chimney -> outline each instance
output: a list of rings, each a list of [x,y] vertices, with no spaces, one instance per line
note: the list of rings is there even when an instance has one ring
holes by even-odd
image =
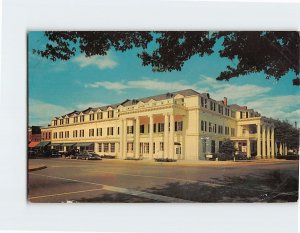
[[[228,104],[227,96],[226,98],[225,96],[223,101],[225,106],[229,105]]]

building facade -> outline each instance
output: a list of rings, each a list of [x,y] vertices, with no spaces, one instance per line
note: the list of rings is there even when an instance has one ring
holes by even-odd
[[[276,151],[274,132],[274,126],[271,119],[262,116],[257,112],[244,106],[235,105],[228,105],[227,98],[220,101],[213,100],[208,93],[200,93],[190,89],[138,99],[128,100],[118,104],[95,108],[91,107],[83,111],[75,111],[53,119],[50,126],[44,127],[43,131],[49,133],[47,140],[51,140],[51,147],[63,151],[76,147],[81,150],[92,150],[101,155],[111,155],[121,159],[132,158],[141,158],[145,159],[166,158],[181,160],[204,160],[207,154],[216,153],[224,140],[230,139],[234,142],[237,149],[246,153],[248,157],[253,156],[260,158],[274,158]]]

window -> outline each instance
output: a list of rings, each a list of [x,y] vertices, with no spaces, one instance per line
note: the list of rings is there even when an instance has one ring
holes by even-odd
[[[179,154],[177,155],[181,154],[181,147],[176,147],[176,154]]]
[[[63,136],[63,132],[59,132],[59,138],[63,138],[64,134]]]
[[[102,136],[102,128],[97,128],[97,136]]]
[[[80,117],[80,122],[84,122],[84,115],[83,115],[81,116]]]
[[[60,125],[62,125],[64,120],[62,119],[60,119]]]
[[[73,130],[73,137],[76,138],[77,138],[77,130]]]
[[[117,127],[117,133],[119,136],[120,132],[120,127]]]
[[[160,142],[160,151],[164,151],[164,142]]]
[[[217,128],[216,130],[217,126],[216,124],[213,124],[213,132],[216,133],[217,132]]]
[[[155,142],[153,142],[153,153],[155,153]]]
[[[201,120],[201,131],[204,131],[204,122],[205,121]]]
[[[108,152],[108,143],[103,143],[103,150],[104,152]]]
[[[210,101],[210,110],[213,110],[213,103],[214,102]]]
[[[229,127],[225,126],[225,134],[228,135],[229,135]]]
[[[175,131],[182,131],[183,129],[183,122],[181,121],[179,122],[175,122]]]
[[[240,119],[244,118],[243,117],[243,113],[241,111],[240,113]]]
[[[145,125],[140,125],[140,133],[143,134],[145,133]]]
[[[84,137],[84,130],[80,130],[79,135],[80,137]]]
[[[133,134],[134,132],[134,127],[132,126],[127,126],[127,134]]]
[[[219,134],[223,134],[223,127],[224,126],[220,125],[218,127],[218,132]]]
[[[57,133],[56,131],[53,135],[53,138],[56,139],[57,139]]]
[[[232,110],[231,113],[231,117],[234,118],[236,117],[236,112]]]
[[[69,138],[69,131],[65,131],[65,138]]]
[[[98,113],[97,114],[97,120],[102,119],[103,119],[103,114],[104,113],[100,112]]]
[[[212,124],[213,123],[209,122],[209,132],[212,132]]]
[[[115,152],[115,143],[110,143],[110,150],[111,152]]]
[[[94,120],[94,114],[90,114],[89,116],[89,120],[92,121]]]
[[[221,114],[223,114],[223,106],[219,105],[218,106],[218,112]]]
[[[202,139],[202,152],[205,153],[206,153],[206,139]]]
[[[149,143],[144,143],[144,153],[149,154]]]
[[[113,118],[114,116],[114,112],[115,111],[111,110],[109,111],[108,112],[108,118]]]
[[[78,117],[74,117],[74,123],[78,123]]]
[[[158,132],[164,132],[164,123],[158,123]]]
[[[219,150],[222,146],[222,143],[224,142],[220,141],[219,142]]]
[[[54,124],[56,127],[57,123],[57,120],[54,120]]]
[[[69,118],[66,119],[66,124],[69,124]]]
[[[133,142],[128,142],[127,145],[127,153],[132,153],[133,151]]]
[[[107,136],[113,135],[113,127],[107,127]]]
[[[156,133],[156,124],[154,122],[153,127],[153,132]]]
[[[99,146],[98,149],[99,152],[102,152],[102,143],[98,143]]]
[[[211,142],[211,153],[215,153],[215,142],[213,139]]]
[[[231,136],[235,136],[235,129],[233,128],[231,128]]]
[[[94,129],[89,129],[89,137],[93,137],[94,135]]]

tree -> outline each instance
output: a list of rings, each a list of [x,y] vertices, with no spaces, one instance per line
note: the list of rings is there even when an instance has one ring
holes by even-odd
[[[231,66],[227,66],[227,70],[222,71],[217,78],[217,80],[229,80],[234,77],[238,77],[252,73],[263,72],[267,78],[274,77],[277,81],[290,71],[293,71],[297,76],[299,73],[299,32],[293,32],[215,32],[197,31],[145,32],[126,31],[118,32],[92,31],[88,32],[84,31],[46,31],[45,36],[49,39],[44,49],[34,49],[33,52],[54,61],[57,59],[67,60],[74,56],[77,52],[83,53],[87,56],[100,55],[106,55],[109,49],[113,48],[118,51],[125,51],[134,48],[141,48],[142,50],[137,56],[142,59],[143,66],[151,66],[154,72],[164,72],[176,70],[180,71],[186,61],[195,55],[201,56],[214,54],[214,46],[217,41],[222,41],[222,48],[218,51],[221,57],[227,58],[237,63],[235,67]],[[155,42],[155,49],[149,49],[149,42]],[[293,84],[299,86],[299,78],[295,77]]]
[[[299,148],[299,129],[296,128],[288,122],[286,121],[274,120],[275,129],[274,131],[274,135],[277,142],[286,144],[288,148],[292,149],[296,149]]]
[[[234,145],[233,141],[229,140],[224,140],[222,144],[219,149],[219,152],[222,153],[226,154],[227,155],[233,155],[235,151]]]

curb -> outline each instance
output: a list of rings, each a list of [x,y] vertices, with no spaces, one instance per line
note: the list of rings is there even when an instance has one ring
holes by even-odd
[[[35,167],[31,167],[31,169],[29,166],[28,171],[29,172],[40,170],[47,168],[47,166],[46,165],[42,165],[42,166]]]

